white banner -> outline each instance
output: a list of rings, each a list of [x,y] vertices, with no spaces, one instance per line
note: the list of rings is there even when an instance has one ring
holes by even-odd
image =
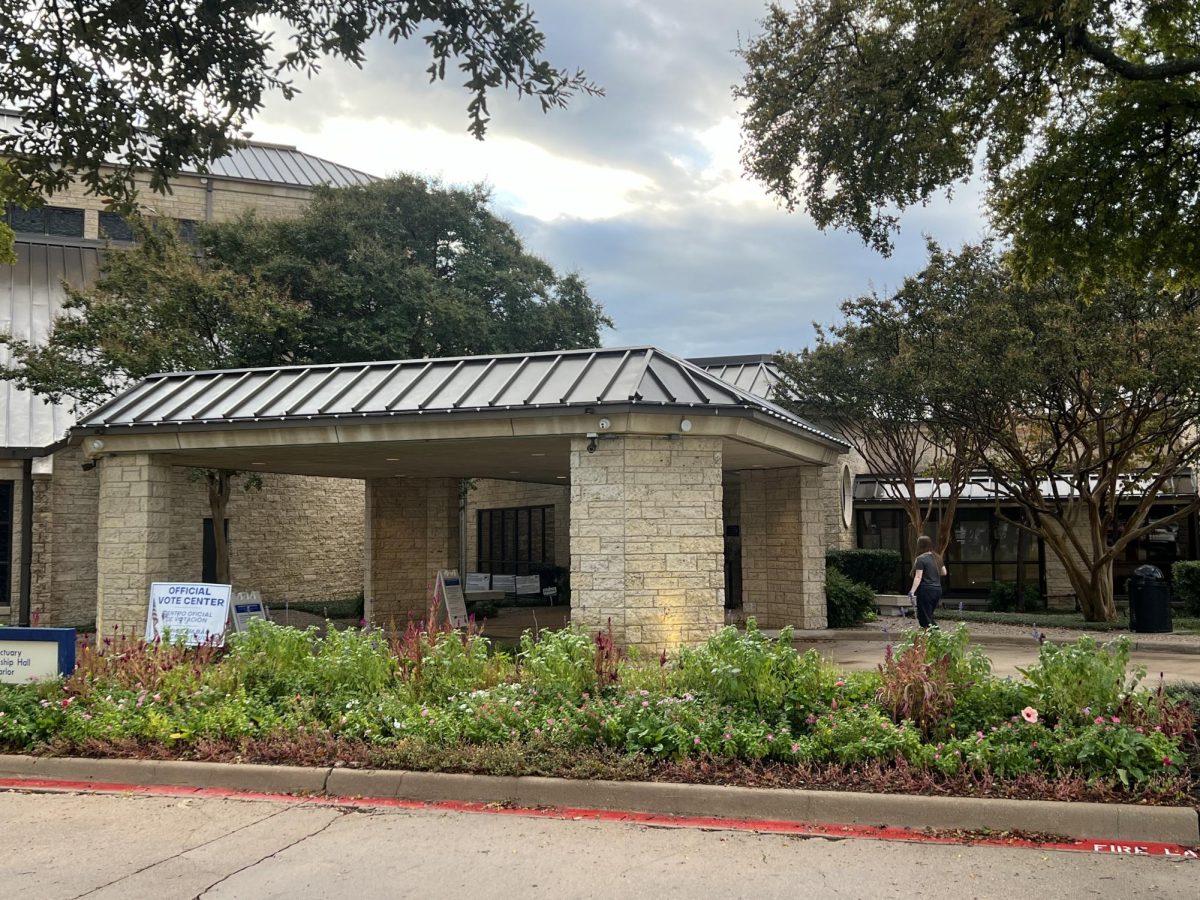
[[[166,639],[174,640],[185,634],[187,644],[192,647],[209,641],[222,646],[230,607],[231,585],[197,583],[153,583],[151,587],[145,640],[150,641]]]

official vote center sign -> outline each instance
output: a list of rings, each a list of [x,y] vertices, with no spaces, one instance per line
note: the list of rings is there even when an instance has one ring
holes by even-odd
[[[222,644],[229,614],[231,585],[199,583],[153,583],[151,587],[146,633],[147,642],[162,639],[176,640],[181,635],[186,635],[186,643],[191,646],[212,642]]]

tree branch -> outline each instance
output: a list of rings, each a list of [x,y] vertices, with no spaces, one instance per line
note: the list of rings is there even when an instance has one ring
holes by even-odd
[[[1128,80],[1137,81],[1163,80],[1200,73],[1200,57],[1175,58],[1152,64],[1134,62],[1119,55],[1110,48],[1099,43],[1088,35],[1083,25],[1075,24],[1070,27],[1065,35],[1067,43],[1111,71]]]

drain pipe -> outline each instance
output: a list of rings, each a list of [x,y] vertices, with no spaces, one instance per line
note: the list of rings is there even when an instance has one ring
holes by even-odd
[[[31,602],[34,499],[32,469],[32,458],[24,458],[22,467],[21,524],[21,562],[18,607],[18,627],[29,627],[31,623]]]
[[[467,502],[469,487],[469,481],[465,479],[460,479],[459,488],[459,507],[458,511],[459,541],[458,563],[460,583],[466,585],[467,549],[466,545],[467,531]]]

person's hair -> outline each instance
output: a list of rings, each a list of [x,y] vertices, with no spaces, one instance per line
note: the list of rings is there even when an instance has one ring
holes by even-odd
[[[918,555],[924,553],[933,551],[933,541],[931,537],[927,535],[922,535],[918,537],[916,548]]]

